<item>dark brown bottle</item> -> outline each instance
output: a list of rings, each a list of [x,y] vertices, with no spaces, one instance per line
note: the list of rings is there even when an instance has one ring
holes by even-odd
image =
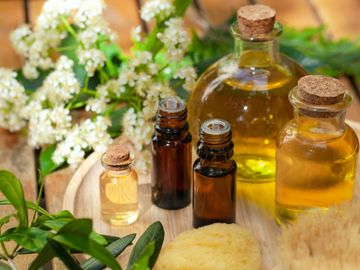
[[[195,162],[193,168],[193,225],[195,228],[218,222],[227,223],[234,223],[236,214],[236,173],[237,167],[235,162],[232,158],[233,154],[233,146],[230,124],[224,120],[218,119],[211,119],[204,122],[201,127],[200,134],[200,139],[197,146],[197,152],[199,157]]]
[[[191,143],[192,137],[188,130],[187,115],[187,110],[185,102],[176,97],[169,97],[160,101],[155,126],[155,132],[152,139],[152,202],[160,208],[171,209],[180,209],[190,204],[191,200]]]

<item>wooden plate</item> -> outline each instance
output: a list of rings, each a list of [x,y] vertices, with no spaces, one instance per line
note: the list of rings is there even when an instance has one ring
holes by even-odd
[[[94,152],[85,160],[75,173],[70,181],[64,196],[63,209],[67,209],[73,213],[78,217],[88,217],[93,219],[94,225],[94,229],[98,232],[104,234],[122,236],[135,232],[138,236],[154,221],[161,221],[165,230],[165,244],[181,232],[192,228],[192,216],[191,205],[181,210],[164,210],[154,206],[151,202],[150,177],[147,175],[139,175],[140,209],[140,216],[137,222],[132,225],[119,227],[109,225],[101,220],[100,208],[99,185],[99,176],[103,169],[100,162],[100,154]],[[279,229],[274,220],[272,213],[273,205],[269,205],[269,198],[263,194],[259,194],[262,188],[257,185],[256,192],[247,191],[240,194],[237,201],[237,223],[251,230],[257,239],[261,247],[262,257],[264,269],[272,269],[274,266],[274,258],[277,252],[276,239]],[[353,127],[360,139],[360,123],[348,121],[348,124]],[[131,250],[129,247],[120,258],[120,262],[126,262]],[[359,172],[357,172],[357,184],[359,184]]]

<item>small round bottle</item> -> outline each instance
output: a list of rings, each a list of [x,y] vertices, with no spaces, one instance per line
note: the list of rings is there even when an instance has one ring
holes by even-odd
[[[113,225],[126,225],[134,223],[137,219],[139,215],[138,190],[138,179],[136,171],[131,167],[135,158],[130,152],[128,148],[122,145],[118,145],[114,144],[109,146],[106,152],[102,155],[101,160],[104,170],[100,177],[100,191],[101,211],[102,219],[107,222]]]
[[[177,97],[169,97],[160,101],[155,126],[155,132],[152,139],[152,171],[151,175],[152,183],[152,202],[160,208],[169,209],[178,209],[183,208],[190,204],[191,200],[191,143],[192,137],[188,130],[186,103]]]
[[[295,220],[298,214],[327,209],[331,206],[352,199],[354,186],[359,146],[357,137],[352,128],[345,123],[346,110],[351,103],[351,97],[346,91],[345,85],[337,79],[318,75],[308,75],[299,80],[298,85],[289,93],[289,99],[294,108],[294,119],[287,124],[281,132],[277,142],[276,157],[276,213],[278,221],[286,223]]]
[[[199,157],[195,162],[193,168],[193,226],[196,228],[218,222],[225,223],[234,223],[236,214],[236,172],[237,168],[236,163],[232,158],[234,145],[232,139],[230,124],[224,120],[218,119],[210,119],[203,123],[200,130],[200,137],[197,148],[197,152]]]

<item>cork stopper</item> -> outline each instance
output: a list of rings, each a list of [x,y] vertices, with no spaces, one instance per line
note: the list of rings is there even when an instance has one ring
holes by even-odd
[[[345,85],[340,81],[334,78],[329,77],[320,75],[309,75],[301,78],[298,82],[297,93],[300,98],[305,102],[310,104],[319,105],[331,105],[339,102],[343,100],[345,95],[346,89]]]
[[[247,5],[242,7],[237,11],[238,25],[241,32],[249,35],[270,33],[273,29],[275,21],[276,14],[275,10],[267,6],[263,5],[256,4],[254,5]]]
[[[116,166],[117,165],[124,165],[132,163],[132,159],[133,159],[130,154],[130,152],[128,148],[122,145],[116,144],[112,144],[114,145],[110,145],[105,153],[102,158],[102,161],[107,164]]]

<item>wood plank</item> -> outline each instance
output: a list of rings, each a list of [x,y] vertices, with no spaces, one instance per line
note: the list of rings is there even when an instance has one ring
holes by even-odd
[[[280,23],[285,24],[289,26],[297,28],[312,27],[319,25],[319,21],[312,7],[307,0],[288,0],[284,1],[272,0],[260,0],[256,2],[267,5],[269,5],[277,11],[277,19]]]
[[[9,34],[18,26],[23,22],[22,7],[22,1],[18,0],[4,0],[0,2],[0,38],[1,42],[0,57],[0,67],[15,68],[20,67],[21,63],[21,57],[17,55],[15,51],[12,47],[9,38]]]
[[[334,37],[337,38],[345,37],[356,38],[360,36],[360,22],[359,18],[360,6],[360,0],[348,0],[344,1],[334,0],[310,0],[314,8],[324,24],[328,27]]]

